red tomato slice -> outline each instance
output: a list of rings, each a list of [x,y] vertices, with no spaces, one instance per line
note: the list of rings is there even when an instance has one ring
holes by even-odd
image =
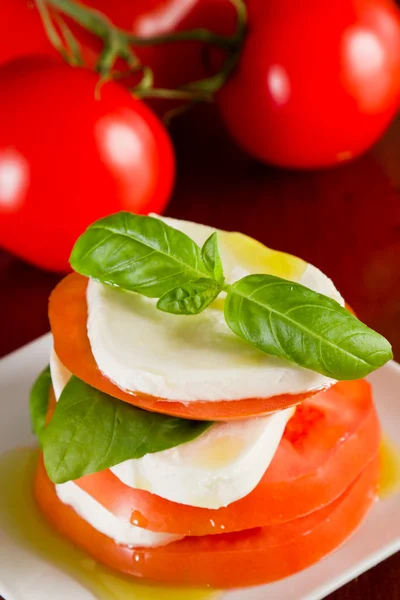
[[[374,500],[379,480],[379,460],[375,457],[350,487],[332,504],[307,516],[284,524],[215,536],[189,537],[162,547],[151,549],[133,549],[116,543],[93,528],[70,507],[61,503],[56,494],[54,486],[47,477],[42,460],[38,468],[35,483],[35,497],[42,511],[57,530],[87,551],[94,559],[126,574],[172,584],[193,585],[209,585],[219,588],[246,586],[270,582],[290,575],[316,562],[344,542],[359,524]]]
[[[189,535],[204,535],[235,531],[282,523],[308,514],[330,503],[342,494],[378,452],[380,437],[380,427],[372,400],[370,386],[365,380],[351,382],[340,382],[329,390],[313,397],[298,407],[295,415],[289,422],[274,459],[257,487],[244,498],[226,507],[215,510],[193,507],[172,502],[145,491],[133,489],[125,485],[109,470],[83,477],[75,482],[106,508],[118,517],[150,530],[178,533]]]
[[[90,385],[114,397],[149,411],[196,420],[226,420],[242,419],[269,413],[295,405],[316,394],[319,390],[295,395],[288,394],[265,398],[254,398],[232,401],[204,402],[192,402],[187,405],[177,402],[171,402],[137,392],[128,393],[116,386],[100,372],[92,354],[87,334],[87,311],[86,296],[87,278],[73,272],[63,279],[51,293],[49,305],[49,318],[54,341],[55,350],[62,363],[75,375]]]

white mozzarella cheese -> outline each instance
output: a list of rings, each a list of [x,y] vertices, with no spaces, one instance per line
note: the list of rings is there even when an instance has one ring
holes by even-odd
[[[324,387],[332,383],[333,379],[264,353],[234,335],[225,323],[223,312],[223,295],[208,309],[196,316],[178,316],[164,313],[156,309],[156,300],[151,299],[91,280],[87,288],[88,320],[87,329],[92,352],[98,366],[104,375],[122,389],[141,392],[168,400],[181,402],[235,400],[246,398],[267,397],[283,394],[295,394]],[[333,298],[343,305],[343,300],[330,279],[316,268],[295,257],[268,249],[258,242],[240,234],[220,231],[219,242],[227,282],[231,283],[250,273],[269,273],[297,281],[310,288]],[[184,221],[165,218],[166,222],[186,233],[201,246],[214,229]]]

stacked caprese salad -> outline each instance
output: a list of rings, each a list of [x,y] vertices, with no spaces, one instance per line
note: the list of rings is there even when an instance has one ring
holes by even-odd
[[[78,240],[71,255],[72,272],[56,288],[50,297],[49,314],[54,343],[49,370],[43,373],[33,387],[30,405],[33,424],[43,450],[35,481],[35,495],[40,508],[55,527],[99,561],[125,573],[158,581],[223,588],[259,584],[285,577],[317,561],[344,541],[360,522],[375,498],[379,477],[378,449],[381,433],[368,382],[361,378],[391,359],[391,347],[384,338],[361,323],[349,310],[330,279],[316,268],[298,258],[268,248],[246,236],[174,219],[119,213],[94,223]]]

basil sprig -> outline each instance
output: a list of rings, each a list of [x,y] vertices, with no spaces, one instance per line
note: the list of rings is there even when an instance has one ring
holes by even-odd
[[[48,365],[39,375],[33,385],[30,393],[29,402],[29,407],[32,429],[39,441],[41,441],[42,435],[45,428],[45,423],[48,406],[51,381],[50,369]]]
[[[62,392],[50,422],[46,429],[40,433],[46,470],[51,480],[58,484],[109,468],[128,459],[137,459],[149,453],[155,453],[193,440],[211,426],[212,422],[199,421],[177,418],[143,410],[108,395],[90,386],[73,375]]]
[[[209,237],[202,249],[186,235],[156,218],[125,213],[118,213],[94,223],[78,240],[71,255],[71,264],[75,271],[103,282],[159,299],[156,308],[174,314],[195,315],[205,310],[222,291],[226,293],[224,316],[228,327],[236,334],[262,351],[339,380],[349,380],[363,377],[384,364],[393,357],[390,344],[385,338],[365,325],[335,301],[300,284],[270,275],[250,275],[231,285],[225,284],[222,263],[218,247],[217,231]]]

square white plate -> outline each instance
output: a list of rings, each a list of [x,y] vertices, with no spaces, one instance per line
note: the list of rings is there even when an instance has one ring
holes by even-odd
[[[395,495],[376,504],[359,530],[345,545],[324,560],[300,573],[279,582],[263,586],[227,592],[222,595],[223,600],[279,600],[319,600],[328,594],[400,549],[400,495]],[[51,338],[47,335],[0,360],[0,454],[20,446],[33,445],[35,441],[30,429],[27,401],[30,388],[37,374],[47,365]],[[18,546],[17,540],[13,540],[0,529],[0,594],[8,600],[93,600],[94,596],[71,577],[43,559]],[[384,431],[396,445],[400,448],[400,366],[393,362],[376,372],[370,377],[378,410]],[[1,515],[2,519],[6,519],[8,515]]]

